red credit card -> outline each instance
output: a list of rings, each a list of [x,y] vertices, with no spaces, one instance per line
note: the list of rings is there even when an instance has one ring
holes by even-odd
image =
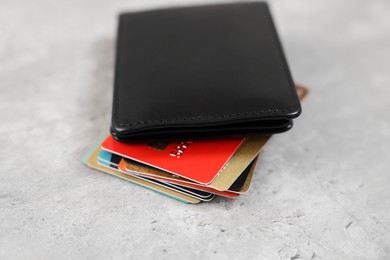
[[[216,140],[187,141],[172,143],[152,143],[148,144],[132,143],[122,143],[114,140],[110,134],[102,144],[102,149],[110,152],[151,166],[203,184],[207,184],[211,183],[242,142],[243,138]]]

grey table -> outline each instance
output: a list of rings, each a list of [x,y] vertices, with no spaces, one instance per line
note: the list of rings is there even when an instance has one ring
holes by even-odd
[[[113,58],[117,13],[127,10],[137,10],[167,6],[193,4],[187,1],[98,1],[0,0],[0,259],[390,259],[390,1],[312,1],[308,0],[270,1],[274,16],[295,80],[308,86],[312,91],[303,105],[304,112],[290,132],[273,137],[267,145],[256,170],[250,192],[235,200],[220,199],[194,206],[186,205],[86,167],[81,162],[81,158],[102,132],[108,129],[110,121],[113,73]]]

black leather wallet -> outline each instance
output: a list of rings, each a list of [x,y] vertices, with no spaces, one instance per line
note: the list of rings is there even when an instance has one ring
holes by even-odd
[[[141,141],[155,139],[176,139],[205,137],[209,138],[283,132],[291,128],[293,119],[300,114],[301,109],[290,72],[266,2],[242,3],[173,8],[122,14],[119,17],[119,25],[117,42],[113,108],[111,132],[113,137],[119,141]]]

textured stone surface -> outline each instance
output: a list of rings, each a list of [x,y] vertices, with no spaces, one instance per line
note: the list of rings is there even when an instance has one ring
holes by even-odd
[[[295,80],[310,86],[311,92],[303,106],[304,112],[290,132],[273,137],[266,147],[256,171],[249,193],[233,201],[222,199],[194,206],[183,204],[115,178],[92,170],[82,165],[81,158],[102,132],[108,128],[110,119],[113,70],[113,47],[116,28],[116,14],[122,11],[192,3],[187,1],[118,1],[92,0],[45,1],[0,0],[0,259],[266,259],[390,259],[390,15],[390,1],[329,1],[270,1],[275,18]]]

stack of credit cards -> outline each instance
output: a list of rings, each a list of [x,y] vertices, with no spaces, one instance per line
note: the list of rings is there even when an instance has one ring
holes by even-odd
[[[172,142],[126,143],[118,142],[109,134],[105,134],[90,150],[83,159],[84,163],[90,167],[121,178],[138,185],[183,202],[194,204],[203,201],[211,201],[216,195],[231,199],[236,198],[248,191],[255,170],[259,155],[270,136],[253,136],[242,138],[238,138],[207,140],[187,140]],[[304,87],[296,86],[300,100],[306,95],[307,91]]]

